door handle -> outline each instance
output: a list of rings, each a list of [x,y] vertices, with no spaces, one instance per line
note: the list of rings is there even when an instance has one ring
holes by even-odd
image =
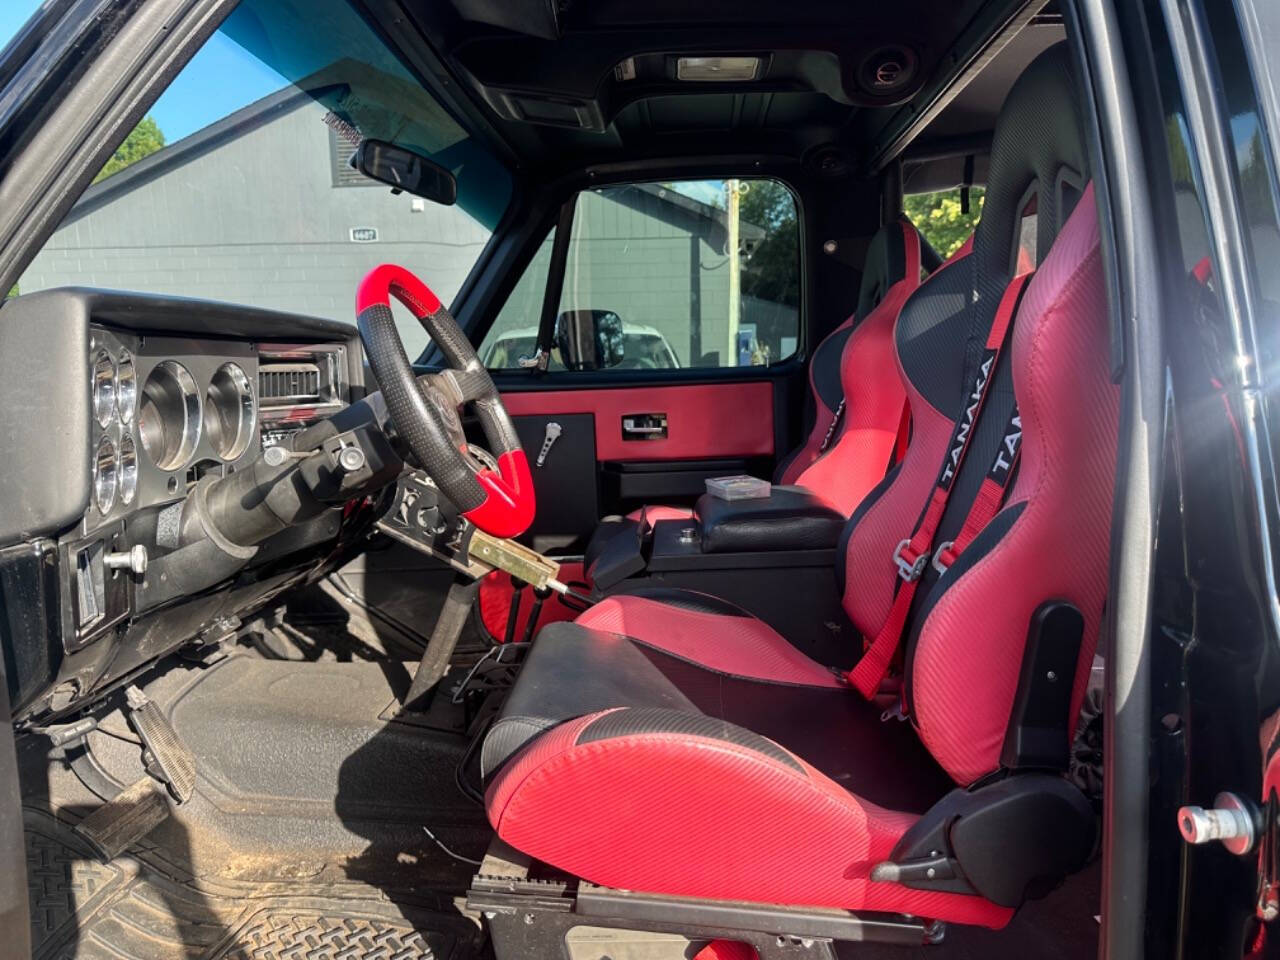
[[[622,440],[655,440],[664,439],[668,437],[667,415],[663,413],[630,414],[622,418]]]

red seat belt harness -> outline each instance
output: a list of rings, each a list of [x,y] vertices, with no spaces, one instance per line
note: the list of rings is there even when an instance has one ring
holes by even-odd
[[[1001,353],[1006,344],[1021,297],[1032,273],[1016,275],[1004,292],[989,331],[984,352],[962,412],[952,432],[945,457],[929,501],[912,535],[899,543],[892,558],[901,579],[887,618],[859,661],[846,676],[849,682],[868,700],[877,694],[898,650],[915,593],[934,550],[934,539],[946,509],[953,485],[966,456]],[[979,491],[956,540],[941,544],[934,559],[935,567],[943,571],[999,510],[1020,449],[1021,427],[1016,405],[1004,434],[999,453]]]

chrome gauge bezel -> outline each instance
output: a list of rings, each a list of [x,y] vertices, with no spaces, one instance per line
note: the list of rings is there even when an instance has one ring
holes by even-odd
[[[139,467],[136,444],[131,433],[125,432],[121,437],[117,459],[118,463],[118,481],[120,502],[126,506],[130,505],[136,496],[138,483]]]
[[[204,431],[215,454],[224,461],[231,462],[243,456],[253,439],[257,415],[257,401],[252,381],[239,364],[229,361],[220,365],[211,378],[204,402]]]
[[[136,412],[138,387],[136,369],[132,356],[128,351],[123,351],[116,364],[115,398],[117,411],[121,421],[126,424],[131,423]]]
[[[103,435],[100,439],[95,452],[93,470],[93,486],[94,502],[100,514],[107,515],[115,504],[119,480],[119,465],[117,451],[114,443],[109,435]]]
[[[91,393],[93,414],[99,425],[105,428],[111,423],[116,411],[116,388],[117,368],[109,352],[104,348],[98,348],[93,355],[91,371]]]
[[[140,444],[156,467],[165,471],[175,471],[186,467],[196,452],[202,432],[202,396],[194,378],[184,365],[174,360],[165,360],[154,367],[144,383],[139,400],[138,427]],[[155,451],[147,440],[147,432],[142,422],[142,406],[149,402],[155,406],[159,424],[161,448]]]

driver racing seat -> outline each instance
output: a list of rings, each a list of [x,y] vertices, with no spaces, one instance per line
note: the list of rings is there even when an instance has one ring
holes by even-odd
[[[959,541],[951,563],[909,565],[918,579],[905,623],[897,673],[911,724],[896,722],[840,675],[804,656],[769,626],[713,596],[655,589],[603,600],[575,621],[545,628],[482,747],[487,813],[500,839],[537,860],[596,885],[679,897],[890,913],[999,928],[1025,899],[1042,894],[1086,861],[1096,832],[1092,808],[1061,775],[1097,643],[1105,596],[1119,396],[1109,376],[1107,313],[1096,212],[1067,51],[1060,45],[1037,58],[1010,92],[995,131],[984,214],[970,255],[924,284],[904,306],[893,340],[915,427],[905,459],[865,500],[848,523],[842,578],[846,611],[866,639],[879,634],[907,580],[899,577],[900,556],[946,463],[956,466],[936,542]],[[1020,456],[993,515],[969,539],[965,523],[985,496],[1011,424],[1020,427]],[[1041,264],[1022,292],[1007,350],[983,350],[1027,244]],[[987,370],[984,402],[968,396]],[[968,452],[953,457],[955,436],[967,436]]]

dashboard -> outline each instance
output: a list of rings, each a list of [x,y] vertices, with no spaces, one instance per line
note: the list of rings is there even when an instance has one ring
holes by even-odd
[[[57,712],[112,684],[156,657],[198,636],[216,639],[239,626],[239,618],[313,572],[329,556],[342,528],[343,510],[326,510],[229,565],[182,534],[185,504],[209,480],[255,469],[269,447],[289,446],[292,435],[340,411],[364,395],[362,351],[353,325],[215,302],[66,288],[25,295],[6,304],[0,317],[0,429],[11,442],[0,476],[0,626],[10,698],[19,714]]]

